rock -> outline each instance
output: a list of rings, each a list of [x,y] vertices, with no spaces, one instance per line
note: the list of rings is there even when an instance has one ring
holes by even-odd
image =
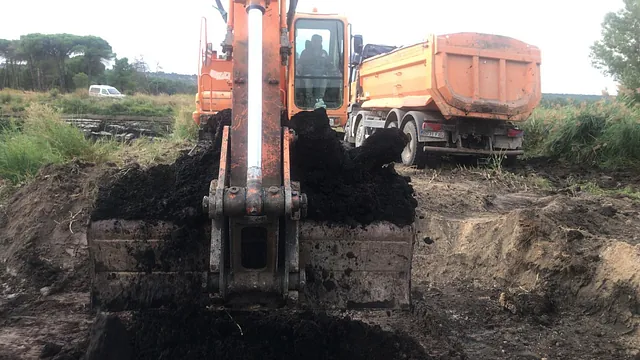
[[[41,295],[45,297],[51,294],[51,287],[47,286],[40,289],[40,291]]]
[[[98,314],[90,332],[90,341],[85,355],[84,360],[125,360],[132,359],[132,350],[128,333],[125,327],[117,316],[113,315]]]
[[[101,131],[99,132],[92,132],[91,135],[97,138],[104,137],[111,137],[114,135],[109,132],[105,131]]]
[[[118,125],[107,125],[106,128],[106,130],[112,133],[121,133],[127,130],[128,129],[124,126]]]
[[[62,350],[62,346],[58,344],[47,342],[43,347],[40,354],[39,358],[43,359],[52,357],[56,355]]]

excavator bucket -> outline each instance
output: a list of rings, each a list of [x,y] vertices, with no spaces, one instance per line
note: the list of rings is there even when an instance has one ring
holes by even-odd
[[[206,237],[194,238],[180,250],[171,239],[186,230],[168,222],[149,222],[134,220],[110,219],[91,222],[87,233],[92,274],[91,301],[92,307],[113,311],[129,310],[167,306],[179,306],[185,302],[206,304],[219,297],[219,274],[210,271],[209,260],[212,254],[217,259],[221,249],[212,248]],[[399,227],[390,223],[383,222],[355,229],[345,225],[330,225],[308,220],[299,223],[299,246],[300,278],[288,277],[292,283],[285,303],[292,307],[319,309],[365,309],[370,308],[407,309],[410,303],[410,279],[414,232],[413,226]],[[249,303],[257,304],[263,301],[257,294]],[[179,255],[170,252],[180,251]]]

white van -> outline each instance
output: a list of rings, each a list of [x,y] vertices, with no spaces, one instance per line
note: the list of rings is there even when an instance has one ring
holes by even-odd
[[[104,97],[121,98],[125,97],[125,95],[120,93],[116,88],[111,86],[105,85],[91,85],[89,89],[89,95],[92,96]]]

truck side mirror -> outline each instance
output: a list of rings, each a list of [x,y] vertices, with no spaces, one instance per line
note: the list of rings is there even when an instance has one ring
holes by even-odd
[[[361,60],[361,55],[357,53],[353,53],[355,54],[351,54],[350,63],[351,66],[356,66],[360,64]]]
[[[354,35],[353,38],[354,52],[357,54],[361,54],[363,49],[363,39],[362,35]]]

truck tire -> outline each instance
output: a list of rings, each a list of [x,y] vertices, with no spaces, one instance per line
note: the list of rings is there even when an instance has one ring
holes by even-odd
[[[364,122],[362,119],[358,124],[355,136],[355,147],[360,147],[364,141],[365,139],[365,129]]]
[[[407,166],[411,166],[415,165],[419,169],[423,169],[426,164],[424,151],[418,140],[417,127],[414,121],[409,121],[404,124],[402,129],[405,134],[409,135],[411,139],[403,151],[401,155],[403,164]]]

